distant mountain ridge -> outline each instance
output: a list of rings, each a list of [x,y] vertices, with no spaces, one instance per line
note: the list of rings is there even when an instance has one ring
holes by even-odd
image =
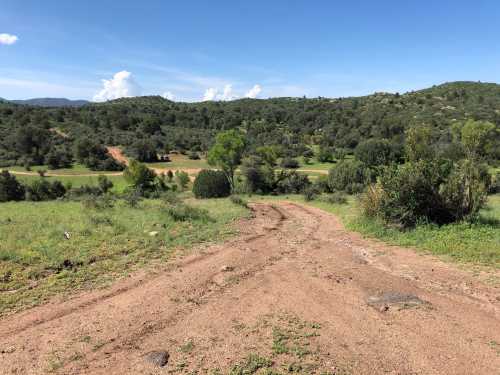
[[[27,105],[45,107],[80,107],[88,104],[91,102],[84,100],[72,100],[64,98],[32,98],[34,99],[20,100],[10,100],[10,102],[17,104],[23,105]]]

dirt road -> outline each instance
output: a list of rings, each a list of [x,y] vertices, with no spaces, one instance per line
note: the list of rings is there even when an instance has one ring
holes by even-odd
[[[240,236],[227,243],[198,250],[186,257],[177,259],[155,274],[140,274],[118,283],[109,290],[86,293],[66,301],[56,302],[5,318],[0,323],[0,374],[112,374],[223,373],[253,352],[267,359],[252,357],[241,374],[251,374],[254,369],[272,366],[279,372],[346,374],[500,374],[500,287],[481,283],[476,276],[429,256],[367,240],[344,230],[336,218],[319,210],[285,202],[274,205],[254,204],[255,217],[242,223]],[[157,367],[148,360],[150,351],[167,351],[170,357],[165,367]]]

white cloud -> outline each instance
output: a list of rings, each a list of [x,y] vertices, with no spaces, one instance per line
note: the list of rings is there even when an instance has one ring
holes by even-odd
[[[11,45],[17,42],[19,38],[15,35],[10,34],[6,33],[0,33],[0,44],[7,45]]]
[[[262,90],[261,86],[257,84],[253,86],[253,88],[248,91],[245,95],[246,98],[257,98],[260,93]]]
[[[108,80],[102,79],[103,87],[93,98],[94,101],[104,101],[116,99],[124,97],[129,97],[136,96],[140,95],[141,90],[139,85],[135,81],[130,72],[126,71],[121,71],[113,75],[112,79]]]
[[[163,93],[162,97],[165,99],[167,99],[171,101],[175,101],[176,97],[175,96],[172,92],[168,91],[164,93]]]
[[[218,91],[217,89],[213,88],[210,88],[206,89],[203,99],[203,101],[211,101],[215,99],[217,95]]]
[[[234,96],[233,93],[232,85],[230,84],[228,84],[224,86],[223,94],[217,96],[219,97],[216,97],[220,100],[226,101],[228,100],[232,100],[238,97],[236,96]]]

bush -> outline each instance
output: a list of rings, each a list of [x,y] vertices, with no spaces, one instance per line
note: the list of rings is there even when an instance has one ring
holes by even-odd
[[[0,202],[15,201],[19,201],[24,199],[25,193],[25,189],[23,185],[19,182],[17,180],[15,176],[10,174],[8,171],[5,170],[0,173]]]
[[[355,150],[355,155],[356,159],[362,162],[369,167],[385,165],[389,164],[393,160],[392,151],[391,145],[389,141],[385,140],[375,139],[369,139],[358,144]]]
[[[337,190],[341,191],[345,191],[352,194],[361,192],[366,184],[370,181],[370,172],[364,163],[356,160],[344,160],[339,163],[329,171],[328,183],[331,190],[333,191]]]
[[[105,194],[106,193],[114,186],[112,182],[105,176],[103,175],[99,175],[98,180],[98,185],[101,192]]]
[[[281,171],[278,176],[278,180],[276,190],[277,193],[284,194],[298,194],[303,192],[311,184],[309,180],[307,175],[301,174],[295,171]]]
[[[231,195],[230,198],[231,202],[234,204],[241,206],[245,208],[248,208],[248,202],[239,196],[237,195]]]
[[[185,221],[198,220],[209,221],[210,218],[206,210],[190,206],[183,203],[172,205],[168,204],[166,210],[168,215],[175,221],[181,221],[181,222]]]
[[[186,189],[190,181],[189,175],[186,172],[178,170],[175,173],[175,177],[177,184],[181,190],[182,190]]]
[[[245,178],[246,191],[249,193],[254,193],[265,194],[271,192],[275,187],[274,157],[267,155],[259,156],[253,155],[243,160],[242,169],[242,174]]]
[[[42,178],[34,181],[26,187],[26,195],[25,193],[26,200],[35,201],[42,201],[51,200],[63,197],[66,193],[66,189],[63,184],[59,181],[55,181],[51,183],[45,179]]]
[[[198,153],[194,151],[190,151],[192,152],[189,152],[188,157],[190,160],[200,160],[200,157]]]
[[[196,198],[211,198],[226,197],[230,195],[231,191],[231,187],[229,182],[226,176],[222,171],[206,170],[200,171],[195,180],[193,186],[193,192]]]
[[[125,170],[123,175],[126,181],[133,186],[133,187],[142,191],[145,191],[153,189],[156,176],[156,173],[145,165],[133,159]]]
[[[333,192],[333,193],[326,196],[325,200],[327,203],[334,204],[345,204],[347,203],[347,199],[346,195],[342,192]]]
[[[296,169],[300,167],[300,166],[299,162],[295,159],[294,158],[286,157],[287,158],[283,158],[281,162],[281,167],[289,169]]]
[[[309,186],[303,189],[305,190],[303,191],[304,195],[304,200],[307,201],[313,201],[316,197],[318,193],[317,189],[313,186]]]
[[[484,205],[486,198],[486,189],[480,167],[469,161],[465,161],[451,166],[446,162],[439,160],[422,160],[414,162],[409,162],[403,165],[387,168],[380,177],[377,185],[368,189],[361,201],[364,213],[369,216],[379,216],[388,222],[410,228],[420,222],[432,222],[438,224],[444,224],[461,220],[473,220]]]
[[[334,152],[333,148],[332,148],[321,146],[318,151],[317,158],[318,162],[325,163],[330,163],[334,161]]]

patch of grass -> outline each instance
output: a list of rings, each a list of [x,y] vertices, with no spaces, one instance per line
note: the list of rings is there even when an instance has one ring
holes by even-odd
[[[377,238],[392,244],[424,250],[433,254],[443,256],[453,261],[478,265],[485,265],[500,268],[500,194],[489,196],[487,207],[481,211],[479,220],[475,223],[456,223],[440,226],[429,224],[419,224],[416,228],[403,231],[386,225],[379,220],[363,217],[361,214],[355,197],[349,196],[346,204],[338,204],[317,200],[306,203],[302,196],[293,195],[287,196],[258,198],[254,197],[251,199],[280,200],[289,200],[307,204],[337,215],[343,222],[347,229],[359,232],[366,236]]]
[[[66,176],[49,176],[43,177],[50,182],[57,180],[61,181],[64,184],[70,184],[74,187],[79,187],[85,185],[98,186],[98,176],[74,176],[68,175]],[[116,175],[106,177],[112,182],[114,186],[111,190],[113,192],[119,193],[123,192],[128,185],[124,179],[122,175]],[[20,181],[26,183],[30,183],[41,178],[37,175],[35,176],[27,175],[16,175],[16,178]]]
[[[235,365],[231,370],[229,374],[232,375],[248,375],[255,374],[259,370],[265,368],[270,368],[273,364],[272,360],[268,359],[269,358],[262,357],[256,354],[250,354],[242,364]]]
[[[189,340],[184,344],[180,346],[179,350],[183,353],[191,353],[191,352],[194,348],[194,344],[193,340]]]
[[[105,284],[152,261],[168,259],[176,249],[185,249],[199,243],[221,240],[234,233],[234,228],[231,224],[235,219],[248,215],[248,210],[232,203],[227,199],[214,199],[202,200],[188,199],[187,203],[194,209],[209,213],[211,220],[195,220],[175,221],[167,213],[163,202],[159,200],[143,200],[136,209],[130,207],[120,200],[115,203],[114,207],[101,210],[86,208],[79,202],[56,201],[46,202],[12,202],[0,204],[0,315],[10,310],[41,303],[52,295]],[[65,231],[71,235],[68,240],[65,236]]]
[[[189,159],[187,155],[178,155],[172,154],[168,157],[172,160],[169,162],[147,163],[148,166],[152,168],[161,168],[174,170],[181,169],[209,169],[213,167],[210,167],[205,159],[193,160]]]

